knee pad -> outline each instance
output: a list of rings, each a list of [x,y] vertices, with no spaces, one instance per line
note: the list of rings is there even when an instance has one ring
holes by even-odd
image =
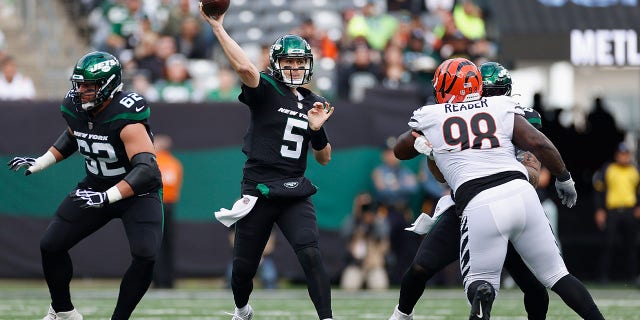
[[[296,252],[297,257],[301,265],[305,270],[314,268],[322,264],[319,248],[315,247],[306,247]]]
[[[483,319],[483,320],[490,319],[490,313],[495,296],[496,295],[495,290],[489,282],[482,280],[477,280],[470,284],[467,293],[468,298],[471,304],[470,320],[474,320]]]
[[[155,261],[159,251],[161,247],[162,238],[160,234],[150,234],[142,239],[138,237],[134,240],[130,240],[130,244],[129,244],[132,257],[135,259]]]
[[[138,267],[142,269],[153,270],[155,264],[155,260],[146,259],[144,258],[134,257],[131,264]]]
[[[54,237],[46,236],[46,235],[41,238],[40,243],[40,251],[43,253],[55,253],[67,251],[70,249],[63,245],[61,241],[57,241],[52,238]]]
[[[257,272],[259,267],[260,257],[255,260],[239,257],[234,257],[232,263],[231,277],[232,283],[237,285],[244,284],[251,281],[255,276]]]
[[[432,278],[438,270],[433,270],[433,269],[418,263],[414,262],[409,269],[410,274],[415,278],[423,280],[426,282]]]

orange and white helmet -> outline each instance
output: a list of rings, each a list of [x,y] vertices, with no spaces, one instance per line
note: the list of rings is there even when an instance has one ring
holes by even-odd
[[[435,90],[435,98],[438,103],[456,103],[480,100],[482,91],[482,80],[481,73],[475,64],[467,59],[461,58],[454,58],[446,60],[440,64],[435,73],[432,83]]]

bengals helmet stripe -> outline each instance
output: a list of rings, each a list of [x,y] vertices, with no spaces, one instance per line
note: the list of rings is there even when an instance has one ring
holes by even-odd
[[[440,64],[434,76],[433,81],[437,103],[452,103],[472,101],[477,100],[481,97],[482,87],[482,83],[481,74],[476,65],[464,58],[449,59]]]

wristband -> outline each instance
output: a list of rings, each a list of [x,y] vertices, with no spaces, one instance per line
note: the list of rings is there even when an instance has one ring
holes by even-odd
[[[56,161],[55,157],[52,152],[48,151],[47,152],[38,158],[35,159],[35,161],[34,165],[33,165],[27,169],[29,172],[34,173],[43,170],[48,167],[56,163]]]
[[[312,148],[317,151],[323,150],[327,145],[328,143],[328,139],[325,131],[323,127],[316,131],[310,129],[310,140]]]
[[[557,176],[557,180],[561,182],[567,181],[567,180],[571,179],[571,176],[569,172],[565,167],[564,170],[558,175]]]
[[[122,196],[117,186],[113,186],[110,188],[105,192],[107,196],[108,202],[110,204],[118,201],[122,199]]]
[[[427,159],[434,161],[435,161],[434,154],[433,155],[433,150],[428,154],[426,155]]]

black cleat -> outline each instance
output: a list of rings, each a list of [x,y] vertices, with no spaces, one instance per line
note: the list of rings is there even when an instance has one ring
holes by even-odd
[[[473,299],[471,309],[469,320],[480,320],[478,319],[486,320],[490,319],[490,313],[495,296],[495,292],[492,286],[488,283],[483,283],[477,287],[476,292]]]

